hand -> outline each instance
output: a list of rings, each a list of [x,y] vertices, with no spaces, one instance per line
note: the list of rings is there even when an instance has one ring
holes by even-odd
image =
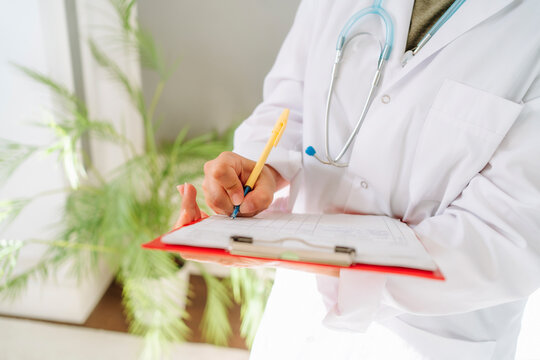
[[[215,263],[226,266],[245,267],[265,266],[269,267],[282,267],[300,271],[314,272],[320,274],[334,276],[339,276],[339,272],[338,268],[328,267],[313,268],[299,263],[287,263],[269,262],[266,260],[261,260],[249,258],[223,258],[219,256],[185,253],[179,253],[185,259],[200,262]],[[196,190],[194,186],[186,183],[177,187],[179,192],[182,197],[181,208],[179,217],[174,226],[175,229],[193,222],[209,215],[201,211],[196,202]]]
[[[180,213],[179,217],[174,226],[173,229],[178,229],[178,228],[208,216],[207,214],[201,211],[196,201],[197,192],[193,185],[187,183],[176,187],[182,197]],[[179,253],[186,260],[190,260],[200,262],[208,262],[215,263],[226,266],[246,267],[267,265],[266,263],[256,259],[242,258],[223,258],[219,256],[185,253]]]
[[[264,166],[259,177],[252,190],[244,199],[244,192],[243,185],[247,180],[251,173],[256,163],[253,161],[231,152],[223,152],[215,159],[207,162],[204,167],[205,176],[203,184],[203,189],[207,203],[216,213],[221,214],[230,215],[233,211],[235,205],[241,205],[239,215],[242,216],[253,216],[269,207],[273,199],[274,192],[280,188],[286,185],[286,182],[277,171],[267,165]]]
[[[201,211],[196,201],[196,197],[197,193],[195,187],[191,184],[186,183],[186,184],[177,186],[177,189],[180,194],[182,198],[180,214],[178,219],[172,229],[178,229],[178,228],[193,222],[202,218],[203,217],[208,217],[208,215]]]

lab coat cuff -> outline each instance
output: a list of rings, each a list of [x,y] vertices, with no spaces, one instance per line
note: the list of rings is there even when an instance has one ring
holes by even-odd
[[[341,269],[339,278],[333,280],[323,276],[318,276],[317,280],[319,290],[327,307],[328,312],[323,320],[323,324],[328,327],[339,330],[346,330],[356,332],[365,332],[371,323],[376,320],[381,312],[381,300],[385,290],[386,276],[381,274]]]
[[[302,156],[300,152],[283,148],[278,147],[273,148],[266,162],[266,164],[274,168],[283,178],[289,182],[292,180],[301,168]],[[254,161],[258,160],[266,143],[258,142],[249,142],[235,147],[234,152],[242,156]]]

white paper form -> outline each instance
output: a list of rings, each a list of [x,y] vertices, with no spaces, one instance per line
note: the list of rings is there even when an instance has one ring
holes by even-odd
[[[215,215],[195,224],[179,229],[161,238],[164,243],[224,249],[228,249],[231,236],[241,236],[253,238],[253,244],[263,244],[267,246],[277,246],[294,250],[315,250],[323,252],[333,252],[335,246],[355,248],[355,262],[359,263],[416,268],[426,270],[436,270],[437,267],[412,230],[405,224],[398,220],[383,216],[339,214],[310,214],[264,213],[251,218],[241,218],[232,219],[223,215]]]

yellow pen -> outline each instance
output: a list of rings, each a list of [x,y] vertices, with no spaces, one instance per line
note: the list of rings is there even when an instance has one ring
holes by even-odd
[[[250,175],[244,186],[244,196],[246,196],[253,188],[258,178],[273,147],[277,146],[280,139],[286,126],[289,114],[289,109],[285,109],[280,116],[277,121],[272,131],[272,133],[260,157]],[[240,205],[236,205],[231,216],[232,219],[236,218],[239,211]]]

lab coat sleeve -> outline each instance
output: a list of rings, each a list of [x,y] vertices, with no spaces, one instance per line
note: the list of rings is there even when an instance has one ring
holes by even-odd
[[[525,103],[518,118],[484,169],[474,177],[455,200],[439,214],[425,219],[413,228],[446,277],[446,281],[438,281],[402,276],[385,276],[342,270],[326,322],[330,326],[360,330],[370,321],[378,318],[390,308],[400,312],[428,315],[444,315],[467,312],[521,299],[528,296],[540,286],[540,97]],[[371,302],[362,301],[367,297],[371,297]]]
[[[277,170],[286,180],[290,181],[300,169],[302,156],[302,124],[304,76],[308,50],[312,35],[310,23],[315,15],[315,0],[302,1],[299,7],[292,27],[283,44],[273,67],[265,79],[263,93],[263,101],[254,111],[252,115],[241,124],[235,133],[234,152],[255,161],[258,159],[271,133],[276,121],[284,108],[290,108],[290,113],[287,125],[283,135],[277,147],[272,150],[268,159],[267,163]]]

